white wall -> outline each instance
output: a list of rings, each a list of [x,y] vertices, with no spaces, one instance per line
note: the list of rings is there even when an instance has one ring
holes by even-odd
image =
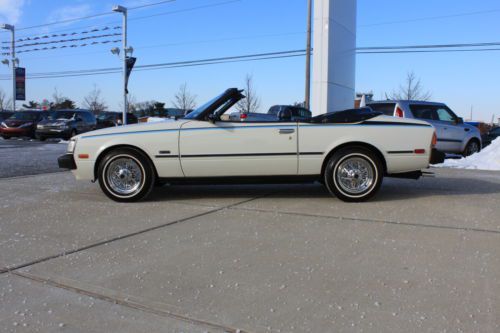
[[[311,111],[316,115],[346,109],[353,108],[355,95],[356,21],[357,0],[315,0],[314,17],[314,46]]]

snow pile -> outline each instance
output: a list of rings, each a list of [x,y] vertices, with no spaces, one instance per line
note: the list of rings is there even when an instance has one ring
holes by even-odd
[[[465,169],[491,170],[496,171],[500,171],[500,138],[496,138],[490,145],[480,152],[470,156],[466,158],[462,158],[458,160],[454,160],[452,159],[446,160],[443,164],[435,165],[435,167],[443,167]]]
[[[161,122],[168,120],[167,118],[151,117],[149,117],[147,121],[148,123]]]

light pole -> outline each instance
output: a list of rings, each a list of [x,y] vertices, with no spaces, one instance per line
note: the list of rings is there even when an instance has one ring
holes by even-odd
[[[10,55],[11,53],[12,75],[13,94],[12,101],[12,111],[15,112],[16,108],[16,67],[19,63],[19,60],[16,58],[15,53],[15,27],[12,25],[6,24],[2,24],[0,27],[2,29],[11,31],[11,50]],[[8,60],[4,61],[3,60],[2,63],[7,65],[9,64]]]
[[[127,54],[132,50],[127,48],[127,8],[122,6],[117,5],[112,8],[113,12],[123,13],[123,26],[122,30],[123,36],[122,35],[123,49],[123,91],[124,97],[123,106],[124,104],[123,111],[123,117],[122,121],[123,125],[127,125],[128,102],[127,93]],[[119,48],[117,52],[116,48],[112,50],[112,53],[119,55]]]
[[[312,0],[308,0],[307,34],[306,57],[306,76],[305,99],[305,108],[309,110],[310,108],[310,104],[311,82],[311,60],[312,26]]]

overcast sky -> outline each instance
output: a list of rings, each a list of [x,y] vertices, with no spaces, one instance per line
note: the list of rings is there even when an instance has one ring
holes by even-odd
[[[305,44],[306,0],[178,0],[171,3],[130,12],[130,43],[135,49],[139,65],[257,53],[304,49]],[[498,51],[457,53],[358,55],[356,81],[357,91],[373,91],[377,99],[396,89],[404,80],[407,72],[414,71],[434,100],[447,103],[461,116],[468,118],[473,106],[475,119],[490,120],[493,114],[500,115],[497,78],[499,74]],[[495,0],[464,1],[444,0],[398,1],[394,0],[358,0],[358,47],[367,46],[491,42],[499,40],[500,4]],[[129,90],[137,101],[158,100],[169,104],[179,86],[186,82],[193,93],[197,95],[199,104],[228,87],[241,87],[246,73],[252,74],[264,109],[274,104],[285,104],[304,100],[304,58],[285,59],[137,72],[132,74]],[[0,21],[16,25],[20,28],[101,13],[109,12],[114,2],[106,0],[0,0]],[[118,59],[109,52],[111,44],[65,50],[57,50],[20,54],[21,65],[27,68],[28,75],[34,73],[121,66]],[[27,99],[39,101],[50,98],[55,88],[62,94],[81,103],[85,95],[97,84],[111,109],[118,110],[121,99],[121,74],[31,80],[27,81]],[[120,16],[114,14],[72,23],[17,31],[19,38],[48,33],[85,31],[89,26],[101,27],[120,25]],[[116,1],[130,7],[159,0]],[[0,86],[6,93],[11,94],[11,84],[3,79]],[[9,75],[8,67],[1,65],[0,75]],[[9,41],[9,35],[1,32],[0,41]],[[153,17],[141,18],[153,14],[162,14]]]

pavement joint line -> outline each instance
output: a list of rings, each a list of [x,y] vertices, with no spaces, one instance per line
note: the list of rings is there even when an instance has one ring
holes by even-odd
[[[346,220],[348,221],[359,222],[374,223],[416,227],[429,228],[451,230],[473,232],[491,233],[496,234],[500,234],[500,230],[494,230],[474,228],[463,227],[447,226],[443,226],[428,224],[422,224],[406,222],[389,221],[372,219],[360,218],[338,216],[334,216],[315,214],[282,211],[251,208],[239,207],[233,206],[226,209],[235,210],[251,211],[258,212],[269,213],[273,213],[285,215],[291,215],[307,217],[312,217],[330,219]]]
[[[207,321],[195,319],[166,310],[159,309],[142,304],[141,303],[109,296],[103,295],[99,293],[76,287],[67,284],[63,284],[50,279],[41,277],[31,274],[20,272],[11,272],[11,274],[25,279],[54,287],[97,299],[114,304],[120,305],[122,306],[163,317],[168,317],[183,321],[191,324],[224,331],[226,333],[250,333],[250,332],[239,329],[232,328],[224,325],[213,323]]]
[[[220,207],[201,213],[152,227],[127,234],[121,235],[107,239],[102,240],[98,242],[81,247],[38,259],[30,262],[9,267],[0,268],[0,275],[48,261],[80,252],[93,248],[112,243],[121,240],[126,239],[164,228],[170,226],[182,223],[194,219],[222,211],[237,205],[243,204],[269,196],[274,194],[274,192],[264,195],[248,199],[229,205]]]

